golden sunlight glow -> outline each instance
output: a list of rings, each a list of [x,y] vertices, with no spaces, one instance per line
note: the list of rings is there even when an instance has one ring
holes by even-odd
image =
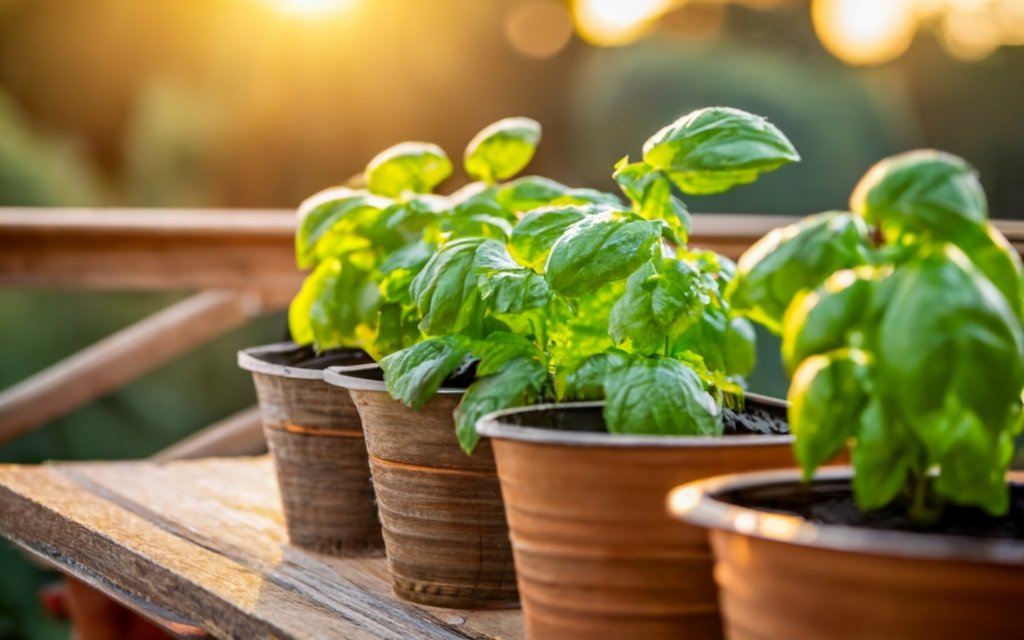
[[[283,13],[303,17],[317,17],[338,14],[352,9],[358,0],[265,0],[270,4]]]
[[[593,44],[604,46],[623,45],[633,41],[649,28],[655,20],[680,3],[672,0],[576,0],[572,6],[577,30],[582,37]]]
[[[815,30],[823,45],[833,54],[848,64],[857,65],[877,64],[893,60],[905,52],[911,43],[917,28],[917,18],[911,0],[814,0],[812,6],[812,17]]]

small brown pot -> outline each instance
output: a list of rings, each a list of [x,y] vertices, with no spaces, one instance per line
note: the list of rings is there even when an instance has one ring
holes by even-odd
[[[575,403],[508,410],[484,416],[477,430],[492,439],[512,538],[527,637],[537,639],[687,638],[691,640],[721,638],[721,626],[711,571],[712,559],[704,531],[673,520],[663,507],[667,491],[681,482],[729,471],[792,466],[791,436],[727,436],[722,438],[613,435],[605,431],[600,403]],[[748,407],[762,402],[784,408],[782,401],[748,398]]]
[[[847,467],[821,470],[813,484],[804,486],[797,471],[751,473],[710,479],[680,487],[671,493],[670,510],[688,523],[710,528],[727,637],[733,640],[821,640],[883,639],[888,640],[962,640],[968,638],[1022,638],[1024,631],[1018,608],[1024,600],[1024,542],[813,524],[803,518],[741,506],[769,499],[777,506],[780,502],[807,503],[823,493],[849,488],[851,473]]]
[[[379,367],[373,366],[330,368],[325,374],[325,381],[348,390],[362,418],[393,588],[398,596],[417,603],[454,608],[498,608],[516,606],[518,602],[511,549],[493,454],[488,442],[481,442],[472,456],[467,456],[458,445],[452,413],[461,399],[463,389],[444,388],[418,412],[392,399],[386,390]]]
[[[265,435],[275,465],[289,539],[292,544],[325,553],[340,555],[379,554],[383,545],[359,416],[347,393],[323,382],[323,368],[332,364],[350,364],[371,361],[365,353],[357,350],[339,350],[316,357],[311,348],[287,342],[246,349],[238,353],[238,366],[252,372],[258,398]]]

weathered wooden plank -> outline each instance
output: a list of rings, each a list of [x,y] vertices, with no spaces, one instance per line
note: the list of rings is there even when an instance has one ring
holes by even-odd
[[[0,443],[6,442],[53,418],[61,415],[119,387],[155,367],[246,322],[252,311],[251,302],[240,294],[229,291],[205,291],[158,312],[102,340],[0,393]]]
[[[148,463],[82,464],[62,466],[62,472],[83,486],[204,547],[211,548],[266,575],[274,581],[298,590],[322,605],[343,613],[352,607],[371,612],[384,611],[389,620],[398,615],[395,608],[429,625],[446,626],[469,638],[520,638],[521,624],[518,611],[471,611],[431,608],[393,600],[383,558],[337,559],[288,546],[279,504],[279,496],[268,457],[229,460],[202,460],[162,465]]]
[[[97,289],[186,290],[219,288],[245,292],[261,301],[270,310],[284,307],[300,286],[302,274],[295,268],[293,242],[295,215],[293,211],[275,210],[258,211],[126,209],[0,209],[0,285],[54,288]]]
[[[73,575],[87,574],[98,588],[113,595],[127,591],[205,627],[221,619],[209,632],[222,637],[336,637],[516,639],[522,636],[519,611],[456,611],[424,607],[395,600],[390,593],[384,558],[336,559],[287,546],[277,490],[268,457],[247,459],[53,465],[45,468],[0,467],[0,533],[43,555]],[[296,597],[309,610],[303,627],[287,616],[297,611]],[[222,581],[234,574],[241,576],[235,592],[226,592]]]
[[[0,529],[5,536],[73,576],[126,603],[148,602],[194,620],[215,636],[223,638],[261,637],[300,638],[324,638],[324,630],[332,630],[331,635],[350,638],[399,637],[377,634],[334,614],[299,594],[268,581],[262,575],[210,550],[170,533],[145,519],[86,491],[51,467],[36,468],[0,466]]]

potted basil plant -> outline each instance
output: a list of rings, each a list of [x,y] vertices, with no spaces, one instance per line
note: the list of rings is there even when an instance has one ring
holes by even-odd
[[[687,522],[710,528],[727,634],[730,638],[926,638],[933,639],[1019,637],[1022,630],[1013,605],[1024,597],[1024,488],[1006,479],[1022,419],[1021,393],[1024,386],[1024,287],[1019,256],[988,220],[986,199],[974,169],[956,156],[926,149],[894,156],[875,165],[854,189],[850,212],[823,213],[769,234],[746,253],[726,294],[733,307],[783,335],[782,356],[792,378],[789,415],[802,472],[731,475],[685,486],[672,493],[670,508]],[[852,468],[815,471],[845,445],[852,449]]]
[[[409,291],[421,315],[425,339],[380,361],[391,396],[414,409],[436,407],[454,412],[454,434],[465,451],[496,456],[528,635],[537,638],[718,636],[720,628],[706,540],[701,532],[672,521],[664,512],[661,496],[675,483],[728,470],[764,469],[792,464],[782,404],[743,395],[743,377],[753,366],[754,349],[752,325],[732,312],[722,295],[734,267],[726,258],[686,247],[691,218],[674,190],[711,195],[754,180],[758,175],[799,159],[788,140],[765,119],[735,109],[709,108],[683,116],[647,141],[641,162],[620,161],[613,174],[629,204],[613,194],[589,194],[586,202],[523,201],[507,238],[466,237],[443,243],[414,279]],[[494,410],[571,400],[591,402],[518,409],[484,418],[479,429],[493,440],[478,443],[477,422]],[[405,408],[404,434],[419,429],[416,414]],[[536,183],[523,179],[497,189],[533,190]],[[468,383],[460,400],[452,394],[453,380]]]

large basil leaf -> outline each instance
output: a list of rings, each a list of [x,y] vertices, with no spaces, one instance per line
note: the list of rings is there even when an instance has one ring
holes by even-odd
[[[466,172],[471,178],[489,183],[507,179],[521,171],[531,161],[541,137],[541,125],[533,119],[522,117],[514,117],[500,120],[486,127],[475,136],[466,148],[464,162]]]
[[[879,272],[871,268],[863,267],[858,269],[840,271],[832,275],[817,290],[798,295],[785,314],[782,335],[782,359],[787,371],[792,374],[804,359],[812,355],[823,353],[851,345],[857,341],[862,342],[866,339],[862,324],[872,303],[875,279],[880,276]]]
[[[809,480],[818,467],[834,458],[856,434],[869,398],[869,356],[861,351],[846,349],[814,356],[802,362],[794,375],[789,391],[789,422],[791,431],[795,436],[794,453],[803,470],[805,480]]]
[[[851,209],[872,224],[878,225],[890,243],[895,243],[904,235],[925,237],[953,241],[967,229],[982,225],[987,218],[987,205],[985,195],[974,169],[962,159],[950,154],[933,150],[916,150],[890,157],[872,167],[856,187],[851,198]]]
[[[385,196],[396,197],[406,192],[421,193],[428,193],[452,174],[452,163],[442,149],[435,144],[415,142],[403,142],[389,148],[374,157],[367,166],[364,174],[368,188],[372,193]]]
[[[543,364],[529,358],[520,357],[507,361],[496,373],[478,378],[467,390],[454,415],[458,440],[464,451],[471,453],[480,439],[475,427],[478,420],[488,413],[503,409],[532,404],[536,401],[548,379],[547,371]]]
[[[337,347],[357,344],[356,331],[360,324],[368,323],[375,314],[379,295],[376,287],[369,281],[368,274],[335,258],[322,261],[305,280],[299,292],[289,306],[288,318],[290,331],[294,340],[300,344],[313,344],[318,352]]]
[[[630,351],[650,355],[664,351],[667,341],[673,341],[680,335],[699,320],[717,286],[715,281],[688,262],[676,260],[665,260],[657,270],[653,262],[646,263],[628,278],[624,296],[612,307],[609,326],[610,335],[618,345],[629,340]]]
[[[605,385],[608,374],[611,370],[624,366],[629,361],[629,356],[619,350],[613,349],[608,351],[597,353],[587,358],[574,367],[567,367],[558,371],[555,379],[556,393],[559,400],[574,400],[578,401],[603,399],[605,395]]]
[[[536,209],[525,215],[513,228],[509,241],[510,254],[520,263],[529,267],[538,272],[542,271],[552,247],[568,228],[588,216],[600,213],[603,209],[588,206],[566,205],[568,206],[547,207]]]
[[[643,161],[664,172],[683,192],[693,194],[713,194],[723,192],[735,186],[754,182],[759,175],[800,159],[789,140],[773,125],[763,118],[737,109],[716,107],[703,109],[682,117],[654,134],[643,146]]]
[[[660,249],[659,240],[663,232],[663,222],[644,220],[632,214],[607,211],[584,218],[567,229],[552,248],[545,267],[545,276],[550,287],[562,296],[573,297],[592,292],[610,282],[627,278],[632,272],[650,259]]]
[[[1024,318],[1024,272],[1019,254],[999,231],[990,222],[977,229],[969,229],[952,240],[970,259],[975,265],[1001,292],[1019,318]]]
[[[955,400],[961,411],[973,413],[989,428],[999,430],[1009,423],[1011,414],[1019,408],[1024,381],[1024,337],[1021,326],[1003,297],[957,248],[947,246],[893,273],[893,293],[878,327],[878,346],[876,354],[879,386],[888,396],[900,419],[931,452],[943,438],[934,428],[947,423],[934,418],[946,412],[946,404]]]
[[[483,238],[467,238],[450,242],[439,249],[416,276],[410,286],[410,292],[423,317],[421,328],[428,336],[461,331],[474,321],[474,316],[478,311],[476,302],[479,298],[477,279],[474,269],[474,260],[477,248],[483,242]]]
[[[524,336],[506,331],[495,331],[482,340],[475,341],[472,346],[472,355],[479,360],[476,372],[479,377],[487,376],[497,373],[510,361],[522,357],[531,358],[539,361],[543,360],[544,355],[534,343]]]
[[[918,452],[913,442],[906,433],[904,426],[896,419],[886,413],[877,397],[868,402],[862,413],[851,458],[855,470],[853,481],[854,497],[859,508],[864,511],[882,508],[890,503],[905,487]]]
[[[828,212],[809,217],[796,224],[774,230],[762,238],[743,254],[738,264],[736,277],[730,282],[725,292],[726,298],[734,311],[763,324],[771,331],[781,334],[783,316],[787,307],[799,292],[815,288],[835,271],[858,266],[868,262],[871,249],[867,229],[861,219],[848,213]]]
[[[299,222],[295,238],[295,253],[298,267],[303,269],[315,266],[319,262],[318,254],[335,252],[318,252],[318,246],[323,238],[344,220],[363,212],[381,212],[392,204],[391,200],[372,195],[364,191],[359,191],[341,187],[337,187],[322,191],[305,200],[298,209]]]
[[[387,389],[392,397],[417,410],[433,397],[446,379],[463,364],[470,352],[470,340],[464,336],[456,334],[426,339],[410,347],[387,356],[380,361],[380,365],[384,372]]]
[[[720,435],[722,431],[721,416],[713,400],[705,391],[700,379],[694,371],[678,360],[667,358],[656,359],[632,358],[626,365],[610,370],[606,376],[605,388],[607,396],[604,414],[609,432],[617,433],[679,435]]]
[[[756,333],[750,322],[744,318],[733,316],[722,307],[708,306],[704,310],[698,321],[676,340],[671,349],[672,354],[677,355],[687,352],[695,354],[701,358],[706,368],[712,372],[719,372],[727,376],[747,376],[753,371],[756,364]]]
[[[495,240],[489,240],[480,244],[476,252],[474,269],[478,277],[478,284],[484,304],[496,313],[516,313],[544,306],[550,299],[552,294],[543,276],[517,263],[510,255],[505,244]]]

